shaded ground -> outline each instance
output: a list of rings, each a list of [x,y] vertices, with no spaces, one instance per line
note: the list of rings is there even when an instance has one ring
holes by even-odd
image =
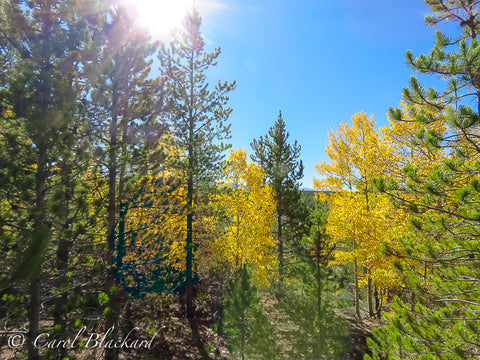
[[[352,316],[346,316],[345,318],[348,322],[350,326],[350,337],[351,349],[352,349],[348,355],[348,359],[353,360],[363,360],[363,355],[367,354],[371,355],[371,353],[368,349],[366,339],[373,336],[372,329],[375,327],[379,328],[386,324],[385,320],[381,319],[373,319],[367,318],[358,320],[358,319]]]
[[[155,354],[158,358],[153,358],[162,360],[161,354],[167,359],[177,360],[184,359],[215,359],[224,360],[233,358],[228,349],[228,345],[223,338],[211,329],[211,325],[217,320],[219,299],[211,284],[202,284],[211,292],[208,300],[204,301],[198,309],[198,318],[189,321],[184,318],[182,312],[177,308],[175,317],[172,319],[175,325],[170,332],[166,333]],[[273,328],[273,338],[276,344],[271,345],[277,347],[278,353],[276,360],[289,360],[293,359],[303,360],[289,355],[294,352],[295,343],[293,338],[296,334],[302,336],[302,329],[288,315],[279,304],[274,295],[266,293],[262,298],[261,302],[264,308],[264,312],[268,316]],[[366,318],[358,320],[352,315],[339,312],[338,315],[346,321],[349,333],[348,338],[350,351],[341,359],[350,360],[363,360],[363,355],[369,352],[366,341],[367,337],[372,337],[372,327],[380,327],[385,324],[384,320]]]
[[[228,350],[228,343],[212,329],[212,325],[218,320],[218,308],[220,301],[220,295],[213,283],[205,283],[200,285],[200,295],[197,301],[197,318],[189,320],[185,318],[179,298],[171,298],[170,301],[159,300],[148,306],[143,303],[134,303],[125,309],[122,317],[121,328],[125,331],[137,326],[141,329],[136,335],[140,338],[147,339],[153,336],[146,331],[153,328],[160,329],[151,349],[135,349],[122,351],[120,355],[121,360],[143,359],[148,360],[221,360],[234,359]],[[273,294],[265,294],[261,301],[264,307],[264,312],[268,316],[273,328],[273,338],[278,351],[278,359],[295,359],[290,355],[296,353],[294,336],[305,336],[304,331],[281,307]],[[384,321],[376,319],[363,319],[359,320],[352,316],[338,313],[347,322],[350,352],[343,359],[354,360],[361,360],[367,351],[366,338],[372,336],[371,328],[384,326]],[[0,336],[0,359],[18,359],[21,351],[15,351],[9,348],[5,336]],[[75,356],[80,359],[97,359],[102,357],[101,352],[88,349],[76,350]]]

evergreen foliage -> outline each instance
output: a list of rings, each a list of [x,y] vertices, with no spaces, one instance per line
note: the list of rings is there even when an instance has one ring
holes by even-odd
[[[83,154],[89,147],[83,136],[86,126],[84,100],[85,94],[79,82],[83,77],[81,55],[89,49],[91,42],[90,27],[97,18],[93,15],[89,22],[77,15],[89,8],[95,8],[94,2],[43,1],[37,4],[1,1],[1,52],[4,57],[5,72],[9,77],[2,78],[1,110],[2,114],[2,137],[2,161],[5,165],[1,180],[2,204],[7,205],[1,207],[2,231],[0,237],[7,255],[2,290],[2,294],[17,293],[25,294],[25,306],[28,310],[28,359],[39,359],[39,352],[32,341],[40,331],[40,319],[46,315],[41,301],[50,291],[53,296],[53,322],[63,335],[67,333],[67,317],[62,307],[66,300],[68,257],[68,253],[81,239],[85,240],[85,229],[90,218],[87,209],[89,202],[84,199],[87,184],[79,178],[78,174],[85,170],[88,158]],[[53,281],[57,289],[45,291],[42,287],[47,281]],[[55,267],[45,268],[45,262],[55,263]],[[29,283],[27,292],[22,288],[25,282]],[[12,287],[5,289],[6,280]]]
[[[423,124],[431,124],[446,119],[446,132],[431,131],[420,133],[429,148],[445,149],[445,160],[426,174],[411,165],[404,170],[408,179],[406,183],[380,188],[390,193],[396,205],[407,209],[411,215],[411,233],[401,238],[401,246],[405,254],[404,261],[397,265],[411,295],[403,298],[396,298],[392,306],[394,314],[389,319],[389,327],[375,332],[377,343],[371,342],[375,359],[383,358],[460,359],[478,358],[480,351],[480,329],[478,318],[480,300],[478,288],[480,268],[479,255],[478,190],[480,85],[480,61],[478,39],[480,11],[478,2],[465,0],[453,1],[427,0],[426,4],[431,8],[433,15],[426,18],[427,24],[434,25],[449,19],[457,22],[462,32],[452,39],[437,30],[435,44],[429,54],[416,57],[409,50],[406,55],[408,64],[421,74],[440,75],[445,81],[445,88],[440,92],[434,89],[425,90],[414,76],[410,80],[410,88],[404,88],[404,96],[410,108],[410,115]],[[391,109],[391,116],[402,121],[403,112]]]
[[[193,295],[192,291],[193,281],[196,276],[196,268],[194,256],[194,251],[197,244],[194,238],[194,225],[197,205],[202,201],[198,190],[211,183],[220,173],[220,163],[223,158],[223,152],[230,146],[223,143],[223,139],[228,139],[230,126],[226,122],[232,110],[225,107],[228,100],[227,94],[235,88],[235,83],[219,82],[212,90],[206,80],[206,73],[209,68],[216,65],[216,60],[220,54],[220,47],[210,54],[205,51],[205,44],[200,31],[201,18],[197,10],[193,8],[185,18],[183,30],[178,35],[176,41],[172,43],[170,48],[163,46],[158,56],[162,65],[160,70],[165,79],[166,93],[167,102],[169,107],[169,116],[168,120],[171,132],[175,140],[175,146],[183,151],[177,163],[177,168],[183,171],[183,176],[187,187],[186,198],[186,204],[188,211],[186,220],[185,263],[186,312],[188,317],[193,317]]]
[[[286,125],[280,110],[278,118],[274,125],[269,129],[268,134],[252,141],[251,146],[255,153],[250,157],[263,168],[266,174],[266,181],[273,190],[275,195],[276,207],[276,216],[277,222],[276,230],[278,245],[278,252],[280,271],[282,274],[284,265],[284,257],[285,245],[292,245],[296,239],[298,245],[303,233],[303,221],[307,215],[303,203],[305,200],[301,194],[299,181],[302,179],[304,166],[300,157],[301,146],[296,141],[292,144],[288,143],[289,134],[286,130]]]
[[[306,220],[307,233],[303,236],[302,243],[303,252],[297,255],[297,262],[293,265],[296,275],[296,283],[285,291],[279,300],[289,317],[298,328],[292,331],[288,335],[292,343],[292,348],[288,355],[291,358],[343,358],[349,350],[347,325],[344,319],[335,313],[334,309],[341,309],[348,306],[348,301],[342,298],[344,290],[341,286],[343,274],[340,268],[328,265],[334,259],[333,254],[335,244],[326,233],[326,226],[328,215],[328,205],[315,198],[315,208],[308,208],[309,216]]]
[[[260,299],[257,293],[257,287],[250,282],[251,277],[248,267],[244,266],[239,270],[235,279],[229,282],[226,289],[226,302],[223,314],[223,331],[228,342],[232,353],[238,358],[243,360],[248,358],[263,359],[275,359],[277,355],[275,346],[271,339],[271,334],[272,330],[268,319],[263,312],[263,306],[259,303]]]
[[[158,79],[150,79],[151,61],[147,59],[154,54],[155,47],[144,33],[135,28],[132,21],[127,15],[128,10],[122,2],[114,1],[107,9],[101,28],[103,35],[97,42],[96,67],[87,69],[92,73],[89,95],[91,99],[89,111],[95,121],[91,125],[91,132],[95,137],[94,143],[97,163],[93,166],[106,183],[103,195],[107,200],[106,222],[105,234],[107,241],[107,250],[104,261],[107,265],[104,292],[109,294],[111,287],[120,288],[124,279],[123,262],[126,252],[126,219],[130,204],[128,202],[132,189],[139,176],[153,169],[147,162],[148,154],[154,148],[163,129],[156,120],[158,112],[154,106],[158,101],[157,94],[159,90]],[[110,294],[108,306],[110,310],[106,315],[105,328],[118,327],[120,308],[120,293],[115,291]],[[106,359],[118,359],[118,349],[106,349]],[[111,336],[117,339],[118,333],[116,329]]]

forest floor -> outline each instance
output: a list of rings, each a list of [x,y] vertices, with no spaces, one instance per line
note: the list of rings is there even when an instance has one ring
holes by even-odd
[[[150,349],[125,350],[120,353],[120,360],[219,360],[236,359],[229,351],[228,344],[213,328],[214,323],[218,320],[218,309],[221,299],[220,294],[214,290],[215,285],[207,284],[208,290],[197,301],[197,317],[188,320],[183,313],[180,297],[176,297],[160,311],[158,306],[136,308],[133,304],[131,314],[127,311],[123,313],[121,327],[126,329],[136,325],[146,329],[153,325],[157,328],[164,327],[155,340],[154,346]],[[273,329],[272,340],[272,345],[277,347],[277,356],[275,360],[302,359],[290,354],[298,353],[295,348],[307,333],[288,315],[272,293],[266,292],[262,298],[261,303]],[[348,342],[346,346],[348,353],[336,359],[355,360],[361,360],[367,351],[366,338],[372,336],[372,328],[384,326],[384,320],[366,318],[359,320],[347,312],[338,311],[339,318],[345,319]],[[2,337],[0,344],[0,359],[15,359],[20,358],[20,351],[12,349],[7,346],[6,338]],[[78,349],[74,352],[78,359],[95,359],[100,358],[98,352]],[[146,332],[137,334],[142,338],[148,338],[152,335]]]
[[[212,329],[212,325],[218,320],[218,307],[220,300],[219,294],[212,290],[212,284],[208,284],[210,297],[201,301],[200,307],[197,303],[197,317],[188,321],[183,314],[180,302],[174,302],[173,307],[170,330],[164,334],[152,353],[144,359],[168,359],[175,360],[186,359],[211,360],[216,359],[220,360],[237,359],[229,352],[227,342],[216,332]],[[267,292],[262,294],[261,304],[263,305],[265,315],[269,318],[273,331],[272,337],[278,350],[276,360],[289,360],[293,359],[301,360],[297,357],[291,357],[290,354],[294,353],[295,341],[302,337],[302,330],[280,305],[273,294]],[[358,319],[353,315],[353,311],[338,311],[337,314],[346,322],[347,340],[345,356],[337,359],[348,360],[363,360],[364,353],[369,353],[366,339],[372,336],[372,328],[385,325],[385,320],[368,318]]]
[[[153,358],[157,359],[186,360],[205,360],[216,359],[221,360],[236,359],[229,351],[226,341],[211,328],[211,320],[205,317],[188,320],[183,317],[175,317],[175,331],[168,332],[157,347]],[[372,336],[372,327],[380,327],[385,324],[384,320],[365,318],[360,320],[351,315],[340,315],[347,321],[349,330],[349,342],[350,350],[342,360],[363,360],[363,355],[369,353],[366,339]],[[265,302],[265,314],[269,317],[274,329],[274,337],[279,351],[277,359],[282,360],[292,359],[287,354],[292,352],[294,344],[289,340],[289,335],[299,330],[297,325],[288,317],[274,301],[270,300]]]
[[[294,348],[298,342],[298,338],[307,337],[304,329],[292,320],[278,302],[273,296],[268,296],[262,299],[265,313],[270,320],[274,330],[274,338],[279,349],[278,360],[287,360],[294,359],[299,360],[298,357],[292,357],[287,354],[296,353]],[[335,311],[339,318],[346,322],[347,339],[345,356],[337,359],[348,360],[363,360],[364,353],[371,355],[367,345],[367,337],[373,337],[372,330],[375,327],[379,328],[386,325],[386,320],[366,317],[359,319],[354,316],[353,310],[341,310]],[[313,314],[310,319],[313,321]]]
[[[355,317],[351,316],[347,316],[344,318],[348,321],[350,329],[350,339],[351,351],[347,354],[347,359],[352,360],[363,360],[363,355],[366,354],[372,355],[367,346],[367,337],[373,337],[372,330],[374,328],[379,328],[387,324],[386,323],[385,320],[381,319],[371,318],[367,318],[359,319]]]

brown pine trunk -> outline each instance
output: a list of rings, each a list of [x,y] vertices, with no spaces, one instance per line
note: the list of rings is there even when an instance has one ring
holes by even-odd
[[[110,293],[110,289],[115,285],[114,274],[113,274],[115,243],[115,228],[116,206],[117,195],[116,193],[117,171],[117,148],[118,126],[118,106],[119,94],[118,83],[115,76],[112,87],[112,117],[110,127],[109,160],[108,161],[108,184],[109,188],[108,192],[107,237],[108,248],[107,257],[107,271],[104,291],[109,295],[108,307],[110,308],[110,313],[106,315],[105,330],[106,333],[112,326],[115,330],[110,337],[114,342],[118,337],[118,318],[116,298]],[[113,348],[105,348],[105,360],[118,360],[118,350]]]
[[[322,319],[322,285],[321,270],[320,259],[321,249],[317,246],[317,269],[316,273],[317,287],[317,311],[318,319]],[[312,349],[312,358],[315,358],[319,356],[324,346],[323,338],[324,338],[323,332],[323,328],[321,325],[318,329],[318,342],[313,344]]]
[[[45,197],[45,192],[47,156],[47,147],[45,142],[41,140],[38,144],[38,154],[36,178],[36,187],[35,196],[36,200],[35,209],[37,213],[33,226],[33,236],[32,241],[39,242],[40,247],[47,246],[46,237],[50,236],[46,222],[45,213],[46,208]],[[33,276],[30,282],[30,302],[28,312],[29,329],[27,347],[29,360],[40,360],[38,348],[34,345],[34,341],[39,333],[40,316],[41,306],[41,268],[43,261],[43,254],[44,248],[38,248],[42,255],[38,255],[40,258],[34,263]],[[32,244],[31,247],[37,247],[39,244]]]
[[[278,214],[277,225],[277,231],[278,251],[279,267],[279,271],[280,275],[283,275],[284,271],[284,249],[283,236],[283,232],[281,214]]]
[[[111,266],[107,271],[107,278],[105,284],[105,292],[109,295],[109,300],[106,305],[110,308],[110,312],[106,315],[105,330],[105,334],[109,329],[113,328],[113,332],[111,332],[110,336],[105,340],[113,340],[113,344],[117,341],[119,334],[119,322],[120,302],[119,291],[111,292],[110,289],[115,286],[115,282],[113,273],[113,269]],[[105,352],[105,360],[117,360],[119,353],[119,349],[106,347]]]
[[[195,139],[194,128],[195,121],[194,117],[193,108],[195,93],[194,87],[195,83],[194,77],[195,67],[194,63],[195,57],[195,52],[192,51],[190,59],[190,76],[189,83],[190,87],[189,92],[190,104],[188,118],[188,145],[187,154],[188,158],[187,173],[187,207],[188,211],[187,218],[187,229],[185,249],[186,253],[185,292],[185,311],[187,319],[194,317],[193,298],[193,231],[194,213],[193,206],[194,184],[194,144]]]
[[[186,252],[186,269],[185,300],[186,308],[185,310],[187,318],[191,318],[194,316],[193,299],[194,294],[193,293],[193,181],[192,176],[190,176],[187,183],[187,204],[188,208],[187,221],[187,232],[185,248]]]
[[[41,303],[40,280],[39,276],[31,280],[30,285],[30,302],[28,316],[29,323],[28,344],[27,343],[28,351],[28,360],[38,360],[40,359],[38,350],[36,346],[34,346],[34,341],[39,333],[40,309]]]
[[[57,297],[54,304],[54,325],[60,327],[59,339],[67,339],[67,320],[64,308],[64,306],[67,301],[67,293],[63,290],[63,286],[68,283],[67,276],[67,272],[69,257],[69,252],[72,241],[71,238],[70,226],[69,205],[72,199],[73,193],[73,186],[71,178],[71,167],[64,161],[61,166],[61,172],[62,184],[65,189],[65,201],[62,206],[62,213],[63,231],[58,240],[56,258],[57,277],[55,281],[55,289],[62,291]],[[63,347],[59,347],[57,356],[61,359],[65,358],[67,354],[67,349]]]
[[[123,258],[125,255],[125,220],[128,209],[128,204],[126,200],[125,190],[125,177],[126,165],[124,160],[120,165],[119,183],[118,190],[118,196],[120,200],[118,229],[117,246],[116,270],[121,272],[123,265]],[[126,138],[127,134],[127,124],[128,123],[124,122],[122,132],[122,139]],[[124,140],[122,142],[122,153],[126,153],[126,144]],[[116,277],[118,282],[118,275],[117,277]]]

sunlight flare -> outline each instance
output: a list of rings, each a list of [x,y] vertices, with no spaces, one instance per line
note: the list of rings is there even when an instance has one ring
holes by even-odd
[[[174,28],[181,27],[182,21],[186,14],[188,8],[191,8],[195,3],[191,0],[124,0],[125,4],[131,9],[132,15],[139,26],[148,30],[153,37],[157,39],[166,38]]]

